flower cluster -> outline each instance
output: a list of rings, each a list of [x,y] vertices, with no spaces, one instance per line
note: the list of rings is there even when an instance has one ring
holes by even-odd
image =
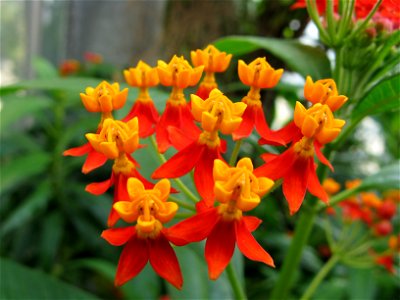
[[[388,190],[381,196],[373,192],[360,192],[350,197],[339,203],[338,210],[329,210],[330,214],[339,216],[346,226],[350,226],[355,223],[362,223],[366,228],[371,237],[372,245],[381,240],[385,240],[384,246],[374,249],[378,247],[368,247],[368,256],[376,263],[385,267],[389,272],[394,273],[394,266],[396,258],[400,250],[399,244],[400,236],[396,236],[393,229],[393,220],[396,214],[397,208],[400,202],[400,190]],[[327,178],[323,184],[325,191],[331,195],[336,194],[341,188],[340,184],[331,178]],[[361,184],[361,180],[356,179],[345,183],[346,190],[357,188]]]
[[[238,77],[250,89],[240,102],[232,102],[218,87],[213,73],[226,71],[232,57],[210,45],[203,50],[192,51],[191,56],[194,67],[183,57],[174,56],[168,63],[160,60],[155,68],[141,61],[134,67],[125,70],[123,74],[128,85],[139,90],[137,98],[127,115],[120,120],[114,120],[112,112],[124,106],[129,89],[120,90],[118,83],[111,84],[104,81],[94,88],[89,87],[81,96],[84,107],[90,112],[102,113],[96,132],[85,134],[88,141],[85,145],[67,150],[64,155],[79,156],[88,155],[81,171],[87,173],[103,165],[108,159],[113,161],[110,178],[102,182],[91,183],[85,188],[90,194],[101,195],[113,186],[114,196],[107,224],[109,228],[103,231],[102,237],[114,246],[124,246],[120,257],[115,281],[116,285],[121,285],[136,276],[149,261],[156,273],[178,289],[182,288],[183,280],[179,263],[171,244],[178,246],[205,240],[205,257],[211,279],[217,279],[229,264],[236,244],[245,257],[273,267],[274,263],[272,258],[253,237],[252,232],[258,228],[262,220],[246,214],[256,208],[274,184],[274,180],[283,178],[283,190],[292,214],[299,209],[307,190],[326,202],[328,198],[316,176],[315,154],[322,163],[332,167],[321,151],[322,147],[336,138],[344,124],[343,120],[335,119],[333,113],[346,102],[347,97],[339,95],[334,80],[326,79],[313,82],[311,78],[307,78],[304,91],[305,98],[312,104],[308,109],[297,101],[293,120],[285,128],[275,131],[267,124],[262,104],[260,90],[277,86],[284,70],[271,67],[264,56],[247,64],[241,59],[238,64]],[[229,164],[224,158],[228,138],[240,145],[241,140],[251,135],[254,128],[258,132],[261,144],[282,145],[291,144],[280,156],[264,154],[265,164],[255,169],[250,157],[243,157],[236,163],[237,151],[233,153]],[[179,208],[178,201],[169,194],[177,191],[171,187],[170,179],[177,179],[193,171],[193,181],[200,198],[196,199],[195,214],[168,228],[164,225],[172,220]],[[134,152],[142,149],[141,138],[149,138],[164,161],[151,175],[151,179],[147,179],[138,172],[139,163],[133,158]],[[162,113],[158,113],[148,90],[159,84],[172,89]],[[198,85],[197,93],[191,95],[189,103],[185,98],[184,89]],[[168,160],[162,154],[173,147],[175,152]],[[120,220],[131,225],[126,227],[115,227]],[[205,76],[199,85],[203,72]]]

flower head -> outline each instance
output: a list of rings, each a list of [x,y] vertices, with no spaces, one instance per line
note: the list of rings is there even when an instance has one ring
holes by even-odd
[[[161,60],[158,61],[157,69],[159,78],[162,85],[167,86],[171,86],[182,89],[187,87],[196,85],[200,79],[204,68],[204,66],[201,66],[193,68],[183,56],[178,57],[175,54],[168,64]]]
[[[224,72],[228,67],[232,57],[232,54],[228,54],[224,52],[219,51],[216,47],[212,45],[208,45],[204,50],[199,49],[195,51],[191,51],[191,58],[193,65],[197,67],[200,66],[204,66],[204,72],[210,72],[214,73],[219,72]]]
[[[219,130],[224,134],[230,134],[239,127],[242,120],[241,116],[246,108],[246,104],[240,102],[234,103],[225,96],[222,92],[215,88],[210,94],[208,99],[204,100],[197,96],[192,94],[191,98],[192,104],[192,112],[195,119],[200,122],[204,130],[210,132]]]
[[[110,159],[115,159],[119,157],[121,153],[131,153],[137,149],[139,145],[138,124],[138,119],[135,117],[127,123],[111,119],[106,119],[103,124],[101,131],[97,134],[86,134],[86,137],[89,141],[92,146],[96,151],[101,153],[105,155]]]
[[[158,85],[159,82],[157,68],[153,68],[141,60],[140,60],[135,68],[129,68],[123,72],[126,82],[131,86],[135,87],[144,88],[152,87]]]
[[[283,69],[276,70],[270,66],[265,57],[261,58],[257,58],[248,65],[243,61],[239,59],[238,68],[238,72],[240,80],[246,85],[257,88],[271,88],[275,86],[278,82],[283,73]]]
[[[348,99],[345,95],[338,95],[338,93],[335,81],[332,79],[326,79],[320,80],[313,82],[310,76],[307,76],[306,81],[304,88],[304,95],[306,99],[314,104],[319,103],[328,105],[332,112],[333,112],[340,108]]]
[[[328,143],[335,139],[339,134],[341,130],[345,123],[345,121],[340,119],[335,119],[328,105],[318,103],[313,105],[311,108],[307,109],[299,102],[296,102],[296,105],[294,113],[294,122],[296,126],[300,128],[303,135],[308,138],[315,138],[319,143],[324,144]]]
[[[98,112],[109,113],[114,110],[122,108],[126,101],[128,92],[128,89],[126,88],[121,91],[118,83],[109,84],[107,81],[103,81],[95,88],[90,87],[86,88],[85,93],[81,93],[80,96],[84,106],[90,112]]]
[[[59,72],[61,76],[66,76],[77,73],[80,70],[81,66],[80,62],[74,59],[69,59],[64,61],[63,61],[59,67]]]

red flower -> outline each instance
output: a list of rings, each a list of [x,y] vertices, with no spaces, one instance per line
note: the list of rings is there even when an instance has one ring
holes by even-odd
[[[89,142],[81,146],[68,149],[63,152],[64,157],[65,156],[82,156],[86,154],[88,154],[86,159],[82,167],[82,171],[85,175],[86,174],[99,167],[105,164],[108,158],[105,155],[94,150],[90,143]]]
[[[312,194],[325,202],[328,202],[328,196],[319,181],[316,172],[316,165],[314,161],[314,148],[318,157],[323,157],[321,152],[319,150],[320,146],[316,143],[313,145],[309,145],[307,150],[303,139],[293,145],[280,155],[273,157],[274,156],[269,156],[266,164],[256,169],[254,173],[259,176],[265,176],[274,180],[281,178],[283,178],[283,193],[288,202],[290,213],[293,214],[297,212],[303,201],[307,190]],[[325,157],[323,161],[327,161]]]
[[[145,102],[143,101],[136,101],[129,112],[126,117],[121,120],[127,122],[134,117],[138,117],[139,125],[139,137],[143,138],[147,137],[154,133],[155,129],[155,126],[159,120],[159,115],[152,101]]]
[[[200,210],[196,215],[173,226],[167,230],[167,235],[170,241],[177,245],[184,245],[191,242],[196,242],[207,238],[205,249],[205,257],[208,265],[209,277],[214,280],[218,278],[230,262],[236,243],[242,253],[249,259],[262,262],[270,266],[274,266],[273,259],[258,243],[251,234],[260,224],[261,220],[255,217],[247,216],[243,216],[241,212],[250,210],[257,206],[260,202],[260,197],[266,193],[272,186],[273,182],[267,178],[261,178],[254,176],[252,164],[250,158],[245,158],[239,161],[236,168],[231,168],[220,160],[216,160],[213,170],[216,183],[214,188],[215,192],[216,200],[222,203],[217,207],[206,207],[199,205]]]

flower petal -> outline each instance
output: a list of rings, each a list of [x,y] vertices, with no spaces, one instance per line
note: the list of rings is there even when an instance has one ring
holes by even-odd
[[[93,150],[89,152],[87,157],[82,167],[82,171],[85,175],[86,174],[99,167],[100,167],[106,163],[108,159],[104,154],[97,152]]]
[[[334,169],[332,165],[329,161],[323,154],[321,150],[322,145],[320,144],[316,141],[314,141],[314,145],[315,153],[319,161],[325,165],[329,167],[332,172],[334,171]]]
[[[216,208],[212,207],[205,210],[187,219],[186,219],[167,229],[166,230],[166,234],[169,240],[173,243],[178,246],[182,246],[193,242],[197,242],[202,240],[206,238],[210,233],[219,219],[219,216]]]
[[[155,239],[149,239],[150,262],[152,266],[156,273],[169,282],[178,289],[182,289],[183,280],[182,275],[178,261],[175,253],[166,237],[162,233]]]
[[[229,263],[232,257],[234,251],[236,238],[235,235],[235,227],[234,222],[229,222],[220,220],[215,226],[208,238],[206,243],[205,250],[205,256],[208,266],[208,272],[210,279],[215,280],[220,276]]]
[[[234,140],[242,139],[243,138],[247,137],[251,134],[255,124],[255,105],[248,105],[242,116],[242,121],[238,129],[235,130],[232,135]]]
[[[101,237],[105,239],[106,241],[112,245],[116,246],[120,246],[124,244],[130,240],[135,233],[136,231],[134,226],[128,226],[130,227],[118,228],[112,228],[105,230],[102,232]]]
[[[294,152],[292,146],[290,148],[265,164],[259,167],[254,170],[254,174],[258,177],[263,176],[271,179],[276,180],[285,176],[289,172],[290,172],[292,167],[296,160],[297,156]]]
[[[328,195],[325,190],[322,186],[320,182],[316,173],[316,169],[315,164],[313,160],[309,160],[309,165],[310,163],[309,170],[308,184],[307,188],[311,194],[312,194],[320,199],[326,203],[327,203],[329,199]]]
[[[238,247],[243,254],[248,258],[252,260],[262,262],[273,267],[275,266],[272,258],[261,246],[255,239],[250,232],[246,224],[243,220],[235,221],[236,239]]]
[[[115,281],[115,285],[119,287],[137,275],[145,266],[149,258],[149,254],[147,242],[145,239],[141,239],[134,235],[127,243],[122,251],[119,261]]]
[[[310,167],[309,160],[313,160],[313,158],[307,159],[299,158],[294,162],[293,166],[284,178],[283,183],[283,191],[284,195],[288,202],[289,206],[290,214],[296,213],[300,207],[304,199],[306,192],[308,180],[310,172],[309,165]]]
[[[85,191],[95,195],[100,195],[104,193],[112,186],[114,182],[113,177],[102,182],[97,182],[89,184],[86,186]]]
[[[262,220],[256,217],[252,216],[243,216],[242,219],[246,226],[249,231],[252,232],[257,229],[262,222]]]
[[[197,140],[184,149],[180,151],[173,156],[166,162],[154,171],[151,177],[154,179],[161,178],[174,178],[182,176],[189,172],[196,164],[202,156],[203,153],[206,146],[197,144]]]
[[[82,156],[88,153],[93,149],[90,143],[88,142],[84,144],[84,145],[68,149],[63,152],[63,155],[66,156]]]

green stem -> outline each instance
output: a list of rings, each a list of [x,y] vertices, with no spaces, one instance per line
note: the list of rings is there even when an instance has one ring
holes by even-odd
[[[243,140],[241,139],[235,143],[235,146],[233,150],[230,158],[229,163],[230,166],[234,166],[237,160],[240,150],[241,145]]]
[[[299,219],[296,225],[294,236],[287,253],[282,267],[279,276],[278,280],[272,292],[270,299],[287,299],[287,295],[290,289],[293,284],[293,276],[298,267],[302,253],[302,251],[307,242],[313,226],[316,214],[315,210],[310,209],[302,211]]]
[[[322,281],[337,263],[339,261],[340,257],[336,255],[333,255],[320,270],[318,273],[314,278],[309,286],[306,291],[301,298],[301,300],[305,300],[310,299],[310,298],[314,293],[316,289]]]
[[[179,178],[174,178],[174,180],[180,188],[181,190],[192,202],[197,203],[199,200],[190,190]],[[154,136],[152,135],[150,138],[150,140],[152,144],[161,163],[165,163],[167,160],[164,155],[159,152],[157,146]]]
[[[196,210],[193,206],[186,203],[177,198],[170,195],[169,198],[171,201],[176,203],[181,207],[182,207],[191,211],[196,211]]]
[[[240,283],[236,273],[233,266],[232,262],[227,266],[226,270],[228,277],[234,293],[235,299],[247,299],[246,295],[242,286]]]
[[[330,46],[331,42],[329,36],[326,31],[323,27],[320,21],[318,12],[316,2],[315,0],[306,0],[307,10],[310,17],[318,28],[321,40]]]

